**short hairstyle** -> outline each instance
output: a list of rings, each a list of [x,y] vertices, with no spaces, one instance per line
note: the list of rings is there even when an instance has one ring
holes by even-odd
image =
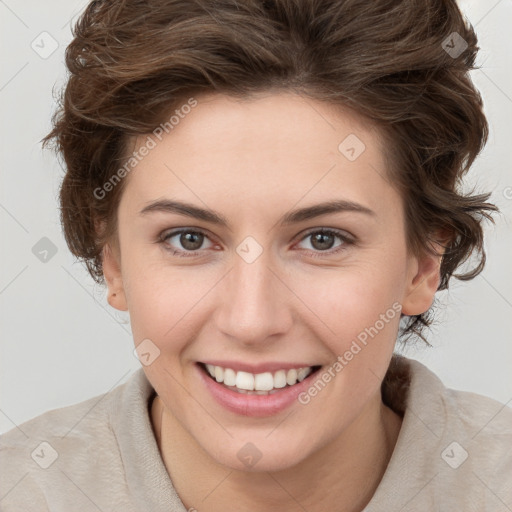
[[[102,250],[105,243],[116,237],[117,210],[125,179],[100,199],[94,192],[112,179],[129,157],[128,146],[135,136],[147,134],[169,119],[170,113],[194,95],[217,93],[248,99],[260,92],[290,92],[351,110],[378,129],[383,145],[389,179],[404,199],[407,245],[415,254],[433,250],[431,242],[442,232],[445,251],[441,261],[439,290],[446,289],[452,276],[466,281],[481,273],[485,263],[482,221],[499,209],[488,201],[490,194],[471,194],[460,191],[461,180],[487,141],[488,125],[482,107],[482,98],[469,77],[479,48],[473,27],[463,16],[454,0],[166,0],[94,0],[88,5],[73,28],[73,39],[65,51],[69,77],[53,119],[53,129],[43,140],[43,147],[51,142],[65,161],[66,172],[60,190],[61,221],[69,250],[84,263],[95,282],[103,283]],[[423,314],[408,317],[402,335],[416,334],[425,340],[421,329],[431,323],[432,308]],[[474,255],[477,263],[460,274],[454,273]]]

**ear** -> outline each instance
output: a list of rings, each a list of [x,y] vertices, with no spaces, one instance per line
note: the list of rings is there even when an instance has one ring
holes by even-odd
[[[411,255],[409,259],[408,268],[407,285],[405,295],[402,304],[402,314],[409,316],[422,314],[428,310],[433,303],[434,297],[440,283],[440,267],[442,258],[445,248],[441,243],[432,243],[431,245],[437,254],[428,253],[424,253],[420,256]]]
[[[120,261],[119,250],[107,243],[104,245],[102,255],[102,262],[103,272],[108,289],[108,302],[112,307],[121,311],[127,311],[128,309],[122,277]]]

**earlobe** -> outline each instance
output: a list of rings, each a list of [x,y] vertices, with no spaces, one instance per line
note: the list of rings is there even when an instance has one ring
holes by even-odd
[[[410,263],[408,281],[407,287],[404,299],[402,303],[402,313],[409,316],[418,315],[427,311],[431,306],[440,283],[440,267],[444,248],[440,245],[436,244],[435,249],[438,254],[424,254],[421,258],[417,257],[412,257]]]
[[[104,245],[102,255],[102,260],[103,272],[108,289],[107,301],[112,307],[121,311],[126,311],[128,310],[121,270],[118,256],[109,244]]]

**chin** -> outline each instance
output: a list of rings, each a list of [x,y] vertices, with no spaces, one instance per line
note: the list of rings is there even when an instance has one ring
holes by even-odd
[[[313,446],[306,447],[303,440],[298,439],[294,442],[288,437],[282,440],[277,436],[271,441],[269,431],[258,436],[254,435],[237,436],[232,438],[228,441],[224,438],[213,446],[209,446],[213,440],[209,439],[206,445],[196,438],[197,443],[218,463],[233,470],[257,473],[262,472],[275,472],[287,470],[301,463],[314,450]]]

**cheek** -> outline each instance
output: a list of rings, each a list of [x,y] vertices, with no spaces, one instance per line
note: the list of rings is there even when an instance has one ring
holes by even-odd
[[[142,254],[133,253],[123,260],[123,282],[130,315],[135,344],[139,343],[143,338],[149,338],[158,343],[177,321],[185,313],[183,309],[185,305],[184,297],[186,284],[178,271],[172,274],[161,265],[153,264],[144,258]]]
[[[171,277],[160,269],[132,274],[128,288],[131,327],[135,346],[147,377],[160,396],[172,396],[174,402],[188,399],[179,383],[185,380],[180,356],[186,349],[190,341],[194,338],[197,326],[197,316],[194,316],[194,306],[200,299],[193,285],[180,277],[179,273],[174,271]],[[150,360],[145,364],[143,355],[149,353]],[[167,404],[171,401],[165,400]]]
[[[125,288],[129,305],[130,319],[135,345],[148,338],[159,347],[162,357],[158,361],[171,365],[173,358],[180,355],[187,345],[199,335],[198,331],[208,318],[206,307],[208,296],[218,281],[218,275],[211,272],[201,271],[193,267],[172,267],[161,262],[157,264],[143,264],[126,267],[127,282]]]
[[[196,294],[190,290],[189,286],[173,281],[166,283],[163,279],[152,281],[141,277],[136,284],[132,282],[129,294],[130,317],[135,341],[144,338],[149,338],[160,344],[163,340],[171,338],[179,343],[179,333],[187,323],[187,314],[193,307],[194,299]]]
[[[303,297],[308,308],[316,314],[324,339],[334,339],[335,348],[342,349],[346,343],[355,338],[362,332],[376,324],[379,331],[383,331],[383,336],[392,335],[392,328],[397,328],[399,319],[398,311],[404,285],[404,267],[398,262],[392,265],[368,261],[356,266],[329,270],[297,280],[293,284],[298,296]],[[381,319],[383,314],[385,318],[383,326]]]

